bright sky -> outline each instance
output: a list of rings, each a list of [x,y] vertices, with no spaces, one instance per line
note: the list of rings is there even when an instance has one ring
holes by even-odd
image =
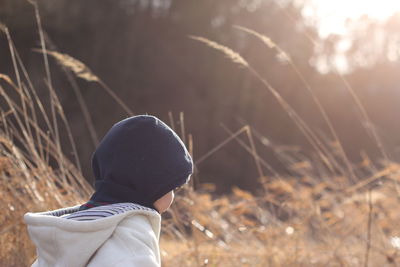
[[[329,33],[346,34],[346,29],[345,25],[347,19],[356,19],[363,15],[368,15],[368,17],[382,21],[389,17],[393,14],[400,11],[400,0],[308,0],[308,7],[304,9],[304,15],[310,19],[313,23],[317,23],[321,37],[326,37]]]

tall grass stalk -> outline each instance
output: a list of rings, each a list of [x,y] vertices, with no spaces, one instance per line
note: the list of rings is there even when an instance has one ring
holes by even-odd
[[[244,126],[229,137],[224,140],[206,153],[197,159],[195,163],[197,167],[200,164],[209,157],[222,148],[231,141],[235,139],[235,138],[243,133],[246,133],[247,129],[247,126]]]
[[[305,78],[295,63],[285,50],[283,50],[279,45],[274,42],[268,37],[253,30],[240,26],[235,26],[235,28],[248,33],[256,37],[262,41],[267,46],[272,49],[276,49],[278,55],[282,55],[283,59],[289,64],[305,87],[312,98],[328,127],[331,133],[333,138],[337,143],[339,147],[343,160],[346,165],[349,177],[354,182],[357,180],[350,162],[343,147],[342,143],[339,138],[324,108],[319,100],[313,91],[310,85]],[[317,143],[322,147],[324,146],[322,142]],[[330,156],[330,161],[334,160],[334,157]],[[338,166],[338,164],[335,165]]]
[[[46,76],[45,82],[48,84],[49,95],[50,99],[50,106],[53,123],[54,138],[57,148],[59,154],[60,162],[60,167],[62,175],[64,180],[66,179],[62,154],[60,139],[59,132],[59,128],[57,122],[55,107],[57,105],[55,102],[55,91],[53,86],[51,74],[48,57],[46,53],[43,53],[43,58]],[[39,36],[41,49],[45,52],[47,51],[41,19],[38,4],[36,1],[31,1],[32,6],[33,4],[36,19]]]
[[[364,122],[362,125],[367,132],[372,136],[375,142],[382,154],[386,162],[390,162],[391,160],[388,154],[384,148],[383,143],[372,122],[364,105],[360,99],[355,92],[348,79],[336,69],[334,69],[336,74],[343,83],[353,99],[362,116],[362,121],[366,122],[366,126]],[[281,3],[277,2],[277,4],[281,9],[286,17],[295,25],[298,23],[296,20],[287,10]],[[315,46],[319,43],[312,36],[307,33],[303,33],[307,40],[309,40],[311,44]],[[397,190],[400,194],[400,190],[398,187]]]
[[[84,98],[79,87],[75,77],[70,70],[63,65],[59,64],[61,66],[62,70],[66,76],[68,81],[70,84],[77,99],[81,110],[85,120],[85,125],[87,126],[92,142],[93,146],[95,147],[98,145],[99,141],[90,113]],[[55,45],[47,34],[45,34],[45,39],[49,46],[53,51],[57,51],[57,49]]]
[[[291,106],[268,81],[259,74],[241,55],[229,48],[215,42],[207,39],[203,37],[189,36],[193,39],[201,42],[212,48],[218,50],[224,54],[235,63],[239,64],[239,65],[248,69],[265,87],[275,98],[287,113],[312,146],[330,170],[334,173],[334,170],[331,163],[328,159],[326,155],[327,152],[323,153],[324,148],[319,146],[321,143],[318,138],[303,119],[299,116]]]
[[[371,197],[371,189],[369,189],[367,193],[368,209],[367,231],[367,235],[366,246],[364,262],[364,267],[368,267],[369,265],[369,259],[371,246],[372,240],[372,218],[373,214],[372,213],[373,209],[373,205]]]
[[[36,51],[47,54],[51,56],[56,59],[58,63],[67,69],[73,72],[76,76],[89,82],[95,82],[99,84],[124,110],[130,117],[135,114],[114,91],[103,81],[96,75],[82,62],[76,59],[69,55],[54,51],[35,50]]]

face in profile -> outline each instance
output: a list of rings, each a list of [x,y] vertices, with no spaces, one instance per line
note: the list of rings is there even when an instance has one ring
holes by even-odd
[[[160,214],[164,212],[169,208],[172,203],[174,199],[174,191],[172,190],[166,194],[162,197],[154,202],[154,206],[158,211]]]

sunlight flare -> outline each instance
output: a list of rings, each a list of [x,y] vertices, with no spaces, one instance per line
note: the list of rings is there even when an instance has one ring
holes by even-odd
[[[310,0],[305,6],[303,13],[304,16],[310,19],[310,22],[318,24],[320,35],[324,37],[332,33],[337,34],[344,34],[346,31],[346,25],[349,20],[354,20],[364,16],[366,18],[380,21],[384,21],[394,14],[400,12],[400,1],[394,0],[383,0],[379,1],[369,0],[360,1],[354,0],[338,0],[334,1],[320,0]]]

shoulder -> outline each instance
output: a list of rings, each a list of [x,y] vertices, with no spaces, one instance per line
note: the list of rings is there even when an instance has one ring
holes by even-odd
[[[160,222],[154,222],[155,220],[148,216],[141,214],[134,214],[126,217],[119,223],[114,232],[113,237],[117,238],[120,240],[124,240],[128,243],[132,243],[141,244],[145,245],[149,247],[158,247]],[[159,224],[154,227],[153,224]]]
[[[110,237],[98,250],[88,266],[133,266],[147,267],[160,266],[159,235],[154,231],[148,216],[141,214],[133,214],[122,219]]]
[[[135,204],[132,209],[124,213],[124,219],[118,224],[117,231],[121,230],[122,231],[128,231],[132,232],[133,231],[138,234],[141,232],[145,232],[149,234],[154,234],[158,242],[161,228],[161,215],[156,211],[152,209],[144,207]]]

